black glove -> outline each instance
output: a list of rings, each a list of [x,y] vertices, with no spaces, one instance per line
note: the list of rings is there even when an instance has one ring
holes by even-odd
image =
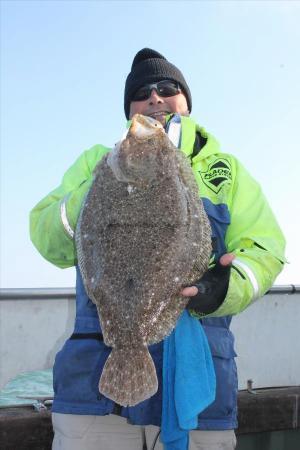
[[[214,312],[223,302],[226,296],[229,284],[231,265],[223,266],[218,261],[213,268],[207,271],[199,281],[194,284],[198,289],[198,292],[195,296],[191,297],[186,307],[187,309],[192,310],[199,314],[204,315]]]

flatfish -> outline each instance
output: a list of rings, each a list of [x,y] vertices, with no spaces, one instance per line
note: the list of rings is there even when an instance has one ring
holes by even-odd
[[[96,305],[103,335],[104,343],[112,348],[100,378],[99,391],[122,406],[132,406],[154,395],[158,387],[155,367],[147,347],[162,340],[173,331],[177,320],[189,300],[179,294],[183,286],[195,282],[207,269],[211,251],[211,229],[199,195],[198,189],[189,161],[185,155],[173,145],[161,124],[154,119],[140,115],[135,115],[126,137],[97,164],[93,181],[82,207],[76,230],[76,242],[78,262],[88,296]]]

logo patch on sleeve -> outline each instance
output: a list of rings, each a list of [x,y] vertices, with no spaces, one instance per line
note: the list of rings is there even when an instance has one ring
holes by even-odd
[[[231,170],[231,166],[228,160],[220,158],[215,161],[209,165],[208,170],[204,172],[200,172],[200,175],[205,185],[215,193],[218,193],[226,183],[232,179]]]

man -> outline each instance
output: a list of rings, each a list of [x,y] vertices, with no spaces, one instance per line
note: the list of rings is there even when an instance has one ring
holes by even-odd
[[[182,294],[190,298],[187,308],[198,315],[206,334],[213,358],[217,382],[216,399],[199,417],[197,429],[190,432],[189,450],[234,449],[236,443],[234,430],[237,426],[237,381],[232,334],[229,329],[231,316],[240,312],[268,290],[284,265],[284,238],[259,186],[232,155],[220,153],[218,144],[214,138],[189,117],[192,107],[191,93],[182,73],[161,54],[151,49],[142,49],[135,57],[125,85],[124,107],[127,120],[137,113],[155,118],[165,126],[170,138],[190,160],[204,205],[211,224],[213,250],[211,268],[195,286],[183,288]],[[162,343],[153,345],[149,348],[156,367],[159,383],[158,393],[135,407],[123,408],[101,395],[98,390],[98,381],[110,349],[104,345],[95,305],[87,298],[77,267],[76,300],[77,308],[74,332],[56,357],[54,368],[54,385],[55,397],[52,410],[55,435],[53,450],[83,449],[123,450],[162,449],[159,437],[161,421],[162,387]],[[43,256],[52,263],[62,268],[76,265],[76,253],[74,241],[74,232],[84,196],[91,184],[93,168],[110,148],[97,145],[84,153],[66,173],[60,186],[38,203],[31,213],[31,239]]]

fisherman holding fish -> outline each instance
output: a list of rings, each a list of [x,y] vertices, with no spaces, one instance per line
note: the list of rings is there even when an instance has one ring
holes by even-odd
[[[125,84],[124,107],[126,118],[132,120],[127,136],[114,150],[98,144],[83,153],[64,175],[61,185],[39,202],[31,212],[30,219],[31,238],[38,251],[50,262],[61,268],[77,266],[75,331],[56,356],[53,372],[55,394],[52,411],[54,433],[53,450],[214,450],[233,450],[236,446],[235,429],[237,425],[237,378],[233,335],[229,329],[232,316],[242,311],[268,290],[283,267],[285,240],[273,214],[258,184],[233,155],[221,152],[217,140],[191,118],[192,98],[188,85],[180,70],[154,49],[145,48],[137,52]],[[177,161],[168,178],[170,186],[163,188],[163,165],[173,151],[174,156],[168,166]],[[139,151],[145,170],[140,171],[134,158]],[[99,195],[100,221],[92,214]],[[156,140],[158,135],[168,152],[161,152]],[[143,183],[136,182],[136,173],[143,178]],[[133,303],[141,292],[141,304]],[[101,183],[107,195],[99,194]],[[135,265],[135,254],[143,259]],[[133,211],[139,208],[137,216],[129,210],[134,206]],[[127,256],[133,264],[124,264]],[[156,292],[167,291],[161,298]],[[141,136],[147,144],[139,145]],[[135,276],[141,272],[141,283]],[[200,240],[195,239],[205,229]]]

